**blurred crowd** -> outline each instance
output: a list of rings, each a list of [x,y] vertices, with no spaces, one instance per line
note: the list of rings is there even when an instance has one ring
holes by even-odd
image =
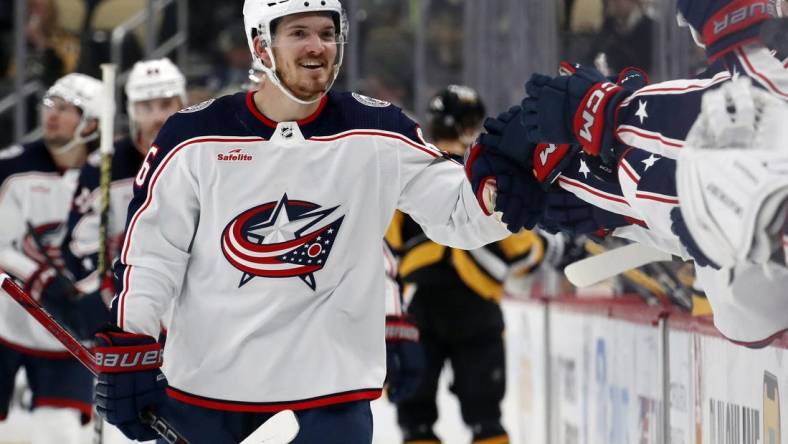
[[[465,17],[463,0],[432,0],[426,9],[419,1],[359,0],[353,13],[356,26],[352,34],[359,48],[355,55],[357,71],[353,86],[348,84],[348,69],[339,80],[339,87],[352,87],[374,97],[393,102],[409,110],[414,110],[414,51],[420,23],[430,23],[421,35],[425,42],[427,91],[421,91],[427,98],[445,84],[463,82],[463,54]],[[79,72],[99,77],[99,64],[110,59],[110,36],[113,29],[143,11],[148,2],[144,0],[27,0],[24,33],[26,40],[27,55],[24,69],[26,82],[39,82],[41,93],[58,78],[70,72]],[[582,62],[592,62],[604,53],[611,71],[631,64],[649,68],[652,21],[642,0],[561,0],[563,28],[562,54]],[[185,65],[180,67],[190,81],[189,101],[193,102],[234,90],[248,80],[250,57],[242,30],[241,17],[242,0],[215,2],[204,0],[189,0],[188,5],[188,56]],[[7,6],[0,9],[0,99],[13,92],[13,79],[18,70],[14,63],[14,0],[2,0]],[[122,46],[121,72],[130,69],[134,62],[144,57],[146,28],[144,23],[125,36]],[[178,31],[176,1],[154,16],[153,25],[156,42],[161,43]],[[0,147],[12,142],[12,111],[0,114]],[[29,100],[28,130],[37,126],[34,107],[40,97],[33,95]]]

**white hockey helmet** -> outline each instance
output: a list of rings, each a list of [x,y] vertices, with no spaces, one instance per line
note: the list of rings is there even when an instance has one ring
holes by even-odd
[[[183,105],[186,106],[186,81],[184,76],[175,64],[167,58],[136,62],[130,73],[125,86],[125,91],[129,108],[129,115],[131,116],[131,107],[134,102],[149,100],[159,98],[179,97]]]
[[[337,40],[338,48],[334,72],[326,91],[330,89],[337,77],[343,60],[344,45],[347,41],[349,26],[345,12],[339,0],[245,0],[243,8],[245,34],[247,39],[248,45],[253,57],[253,66],[256,62],[276,86],[292,100],[301,104],[308,104],[317,102],[322,96],[310,101],[306,101],[299,99],[282,84],[276,73],[276,62],[271,48],[273,39],[271,25],[275,20],[289,15],[312,12],[328,12],[332,14],[337,28]],[[265,45],[265,49],[271,59],[272,67],[266,67],[258,58],[254,49],[254,40],[255,36],[260,36]]]
[[[57,80],[46,92],[43,99],[45,105],[50,101],[52,97],[58,97],[80,109],[83,115],[83,119],[96,119],[100,118],[102,106],[101,98],[102,90],[102,82],[90,76],[78,73],[71,73]]]
[[[99,132],[98,128],[87,136],[81,135],[90,119],[100,120],[102,112],[102,101],[103,83],[97,79],[80,73],[71,73],[59,79],[48,89],[43,98],[43,105],[48,107],[52,105],[52,97],[58,97],[78,108],[82,111],[81,121],[75,130],[71,140],[61,147],[52,148],[52,152],[56,154],[65,153],[77,145],[87,143],[98,138]]]

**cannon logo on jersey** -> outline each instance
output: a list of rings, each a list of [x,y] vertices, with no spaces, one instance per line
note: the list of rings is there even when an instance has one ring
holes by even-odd
[[[61,250],[59,246],[62,242],[65,236],[65,226],[61,223],[53,222],[43,224],[36,226],[28,225],[27,232],[24,237],[22,243],[22,249],[26,256],[41,264],[47,263],[47,257],[57,265],[62,266]],[[42,245],[44,249],[43,253],[41,250]]]
[[[268,202],[245,211],[234,218],[225,228],[222,235],[221,246],[224,255],[228,262],[243,273],[240,280],[239,288],[255,277],[276,278],[299,278],[314,291],[316,287],[314,274],[325,266],[344,217],[334,218],[332,222],[324,223],[324,219],[333,214],[338,207],[325,209],[318,205],[310,202],[288,199],[286,194],[278,201]]]

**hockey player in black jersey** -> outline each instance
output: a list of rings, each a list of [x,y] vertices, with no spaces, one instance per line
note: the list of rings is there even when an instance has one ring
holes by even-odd
[[[40,111],[43,130],[43,139],[21,145],[14,145],[0,152],[0,269],[21,281],[28,292],[42,303],[55,317],[77,332],[83,324],[82,314],[92,301],[77,297],[80,290],[73,286],[64,269],[60,249],[65,223],[79,170],[88,156],[98,136],[101,82],[81,74],[69,74],[56,82],[46,93]],[[9,298],[1,297],[0,302],[0,419],[4,419],[7,413],[17,371],[24,367],[33,396],[33,443],[80,443],[80,425],[91,417],[92,375],[49,334]]]
[[[407,310],[418,326],[426,358],[426,367],[416,394],[397,402],[398,419],[405,443],[440,443],[432,428],[438,417],[436,398],[439,378],[445,365],[450,363],[453,377],[450,389],[458,398],[463,419],[472,431],[473,443],[508,444],[508,437],[501,423],[500,403],[504,395],[506,378],[503,333],[504,327],[503,316],[499,303],[503,293],[503,282],[512,270],[526,271],[539,265],[543,256],[543,240],[535,233],[525,231],[475,250],[464,250],[446,247],[431,241],[412,218],[397,212],[386,238],[401,256],[400,273],[405,286],[406,300],[410,299]],[[465,150],[478,134],[486,111],[476,91],[466,86],[451,85],[438,93],[429,103],[429,129],[436,146],[460,161]]]

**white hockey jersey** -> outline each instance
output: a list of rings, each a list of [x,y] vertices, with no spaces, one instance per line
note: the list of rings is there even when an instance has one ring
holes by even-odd
[[[60,173],[42,140],[27,144],[11,146],[0,152],[0,234],[0,269],[22,281],[26,281],[46,261],[35,240],[33,232],[46,247],[46,254],[56,262],[61,261],[60,246],[65,233],[65,222],[76,186],[79,170],[75,169]],[[0,341],[13,348],[37,355],[63,357],[70,355],[61,344],[10,297],[2,295],[0,299]]]
[[[461,248],[476,248],[510,234],[500,222],[483,214],[464,175],[462,167],[422,140],[418,126],[393,105],[356,94],[329,93],[312,116],[298,122],[273,123],[256,109],[251,93],[241,93],[202,103],[177,113],[166,122],[137,176],[124,243],[116,270],[118,293],[113,305],[120,328],[157,336],[160,316],[172,301],[175,306],[165,349],[163,370],[168,379],[170,397],[205,407],[238,411],[275,411],[287,408],[302,409],[379,396],[385,375],[384,314],[384,275],[381,240],[396,208],[412,215],[435,241]]]

